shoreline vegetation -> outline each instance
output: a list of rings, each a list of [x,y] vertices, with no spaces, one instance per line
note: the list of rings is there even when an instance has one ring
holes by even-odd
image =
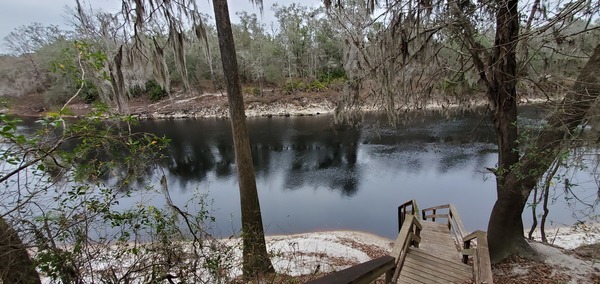
[[[178,93],[157,102],[153,102],[139,98],[131,100],[124,112],[134,117],[142,119],[229,118],[227,98],[225,93],[205,93],[198,95],[191,93]],[[287,95],[267,95],[263,97],[258,97],[251,95],[244,95],[246,118],[273,117],[315,116],[335,113],[336,107],[343,96],[338,92],[327,92],[325,93],[303,93]],[[0,112],[25,117],[42,117],[60,107],[49,107],[43,101],[43,94],[32,94],[21,97],[5,97],[4,107]],[[434,99],[424,103],[414,103],[398,102],[396,109],[398,113],[417,110],[422,111],[458,111],[486,106],[487,101],[482,99],[461,101],[439,100]],[[69,114],[64,117],[81,118],[92,110],[93,104],[87,104],[80,100],[76,100],[67,106]],[[381,112],[386,108],[382,104],[365,98],[361,103],[359,107],[352,110],[362,113]],[[560,98],[544,98],[537,96],[523,97],[519,100],[520,105],[551,102]]]

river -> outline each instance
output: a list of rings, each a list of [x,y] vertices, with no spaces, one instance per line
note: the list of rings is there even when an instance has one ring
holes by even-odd
[[[411,114],[401,123],[394,127],[387,125],[385,118],[373,115],[367,116],[361,127],[332,127],[332,116],[253,118],[247,119],[264,224],[267,234],[287,234],[326,230],[356,230],[368,232],[394,239],[397,233],[397,206],[411,199],[417,199],[421,208],[448,203],[456,205],[467,230],[485,229],[496,196],[494,178],[485,168],[495,166],[497,155],[495,149],[493,129],[481,111],[471,111],[447,116],[439,114]],[[157,167],[150,182],[158,185],[163,172],[167,179],[171,200],[182,208],[193,196],[204,195],[214,218],[210,232],[223,237],[239,233],[240,223],[239,195],[229,121],[225,119],[183,119],[179,120],[144,120],[135,131],[147,131],[172,139],[167,161]],[[550,219],[553,225],[570,225],[577,219],[570,206],[572,199],[558,191],[553,195]],[[597,194],[596,184],[583,184],[579,178],[588,182],[592,175],[576,172],[570,178],[571,184],[579,184],[572,189],[587,198]],[[164,207],[164,199],[161,192],[151,196],[144,194],[124,198],[120,206],[130,206],[137,201]],[[537,122],[542,114],[539,109],[530,107],[521,109],[521,121],[529,124]],[[524,215],[526,225],[532,221],[527,209]]]

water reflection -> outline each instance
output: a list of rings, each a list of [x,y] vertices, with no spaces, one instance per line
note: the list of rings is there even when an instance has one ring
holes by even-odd
[[[492,132],[486,123],[481,124],[481,114],[475,112],[447,117],[439,114],[419,115],[394,127],[381,124],[382,116],[366,116],[363,127],[333,127],[329,116],[249,119],[248,124],[254,164],[264,217],[268,233],[291,233],[327,229],[359,229],[393,238],[395,228],[395,207],[406,199],[417,198],[426,204],[454,202],[447,198],[449,187],[462,193],[488,198],[487,208],[491,208],[493,185],[483,179],[482,168],[494,166],[495,158]],[[170,186],[180,203],[184,203],[196,188],[206,189],[214,203],[217,226],[227,234],[239,227],[239,201],[235,173],[235,160],[228,120],[218,119],[145,121],[135,130],[152,132],[172,139],[168,157],[160,166],[167,172]],[[478,229],[484,227],[486,219],[472,221]]]
[[[422,207],[451,203],[456,205],[468,230],[486,229],[487,221],[496,196],[494,179],[484,168],[496,166],[495,138],[493,129],[481,112],[467,112],[449,117],[439,114],[414,115],[393,128],[385,123],[385,117],[373,115],[366,117],[362,127],[333,127],[330,116],[248,119],[251,146],[264,222],[268,234],[299,233],[308,231],[346,229],[367,231],[391,238],[396,236],[396,207],[408,199],[417,199]],[[160,185],[157,177],[166,176],[173,202],[182,208],[197,194],[206,194],[216,221],[214,225],[216,235],[228,236],[240,229],[239,195],[236,177],[235,160],[229,121],[221,119],[187,119],[183,120],[144,120],[134,131],[151,132],[171,139],[171,146],[165,154],[167,158],[152,166],[143,181]],[[159,193],[151,199],[141,192],[140,196],[124,197],[120,203],[122,207],[129,207],[136,202],[151,203],[156,206],[164,205],[164,197]],[[572,224],[569,209],[553,208],[551,214],[553,221]],[[540,117],[539,112],[534,109],[524,109],[524,120]]]
[[[352,196],[357,192],[363,172],[358,162],[358,153],[362,145],[380,146],[371,149],[371,155],[382,156],[398,154],[404,156],[393,166],[399,170],[420,171],[423,166],[420,157],[425,153],[431,152],[439,156],[438,172],[445,173],[457,167],[463,167],[470,159],[478,158],[478,164],[483,164],[485,153],[481,148],[493,148],[491,144],[493,137],[487,125],[472,124],[477,113],[469,113],[456,117],[448,118],[438,114],[431,114],[408,121],[398,127],[372,127],[381,121],[381,117],[373,116],[366,118],[365,126],[361,128],[331,126],[331,117],[250,119],[248,123],[255,170],[259,179],[268,179],[274,174],[285,171],[283,190],[296,190],[309,185],[315,187],[324,186],[333,190],[338,190],[345,196]],[[219,179],[228,179],[233,176],[235,160],[228,120],[216,119],[191,120],[146,121],[135,131],[145,131],[168,137],[172,140],[167,160],[160,164],[184,186],[191,182],[203,182],[212,172]],[[278,161],[278,166],[273,169],[272,161]],[[443,147],[451,147],[453,151],[444,150]]]

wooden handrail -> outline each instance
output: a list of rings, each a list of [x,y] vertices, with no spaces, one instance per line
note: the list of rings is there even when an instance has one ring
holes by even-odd
[[[404,223],[396,240],[394,246],[390,255],[396,259],[395,271],[391,280],[391,283],[396,283],[400,274],[402,268],[407,255],[408,250],[410,246],[418,247],[421,240],[420,234],[422,229],[422,226],[418,219],[417,215],[409,215]],[[386,283],[388,282],[386,279]]]
[[[418,247],[421,240],[421,235],[422,226],[418,219],[418,208],[415,200],[412,200],[398,207],[398,211],[399,217],[404,217],[397,239],[390,255],[382,257],[359,264],[337,272],[332,273],[306,283],[316,284],[333,283],[369,283],[385,273],[386,277],[385,283],[396,283],[406,256],[408,248],[412,246]],[[406,215],[408,205],[411,211]]]
[[[473,257],[473,271],[476,284],[493,284],[493,280],[491,266],[491,262],[489,254],[486,232],[478,230],[464,237],[463,262],[468,263],[469,256]],[[477,242],[476,246],[473,250],[471,242],[474,240]]]
[[[411,215],[415,215],[419,213],[418,205],[416,201],[417,200],[412,199],[399,206],[398,207],[398,231],[400,232],[401,229],[408,213]]]
[[[381,275],[389,271],[395,267],[395,259],[390,256],[383,256],[366,262],[365,262],[334,273],[329,274],[320,278],[307,282],[311,284],[342,283],[370,283],[376,279]]]

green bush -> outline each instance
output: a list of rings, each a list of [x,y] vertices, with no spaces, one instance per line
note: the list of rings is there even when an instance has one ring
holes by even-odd
[[[52,106],[64,105],[67,101],[77,90],[74,84],[64,76],[59,76],[56,80],[54,84],[48,89],[44,96],[45,103]]]
[[[292,94],[301,91],[306,91],[308,90],[308,86],[304,82],[297,80],[293,80],[286,82],[283,87],[283,90],[285,94]]]
[[[347,76],[345,71],[342,67],[337,69],[332,70],[319,74],[318,79],[318,80],[326,85],[331,82],[339,79],[346,80]]]
[[[328,89],[328,82],[324,82],[320,80],[315,80],[309,83],[306,83],[299,80],[292,80],[285,83],[282,88],[284,93],[289,95],[298,92],[322,92]]]
[[[288,94],[293,94],[296,90],[296,86],[295,81],[289,81],[284,84],[282,89],[284,93],[290,95]]]
[[[310,91],[317,92],[322,92],[326,90],[327,88],[327,87],[326,83],[324,83],[318,80],[314,80],[314,81],[310,83],[309,88]]]
[[[144,88],[141,85],[137,84],[136,85],[130,86],[129,91],[130,96],[133,98],[134,98],[142,96],[145,92]]]
[[[246,87],[245,89],[244,87],[243,93],[248,94],[255,96],[259,96],[261,95],[261,91],[260,88],[254,87]]]
[[[338,78],[331,80],[327,85],[328,89],[329,89],[337,91],[343,91],[345,85],[347,80],[344,78]]]
[[[97,100],[99,97],[99,91],[96,85],[89,81],[85,81],[82,87],[81,91],[79,95],[86,104],[90,104]]]
[[[157,82],[153,80],[150,80],[146,82],[145,87],[149,97],[151,101],[155,102],[160,100],[167,95],[167,93]]]

